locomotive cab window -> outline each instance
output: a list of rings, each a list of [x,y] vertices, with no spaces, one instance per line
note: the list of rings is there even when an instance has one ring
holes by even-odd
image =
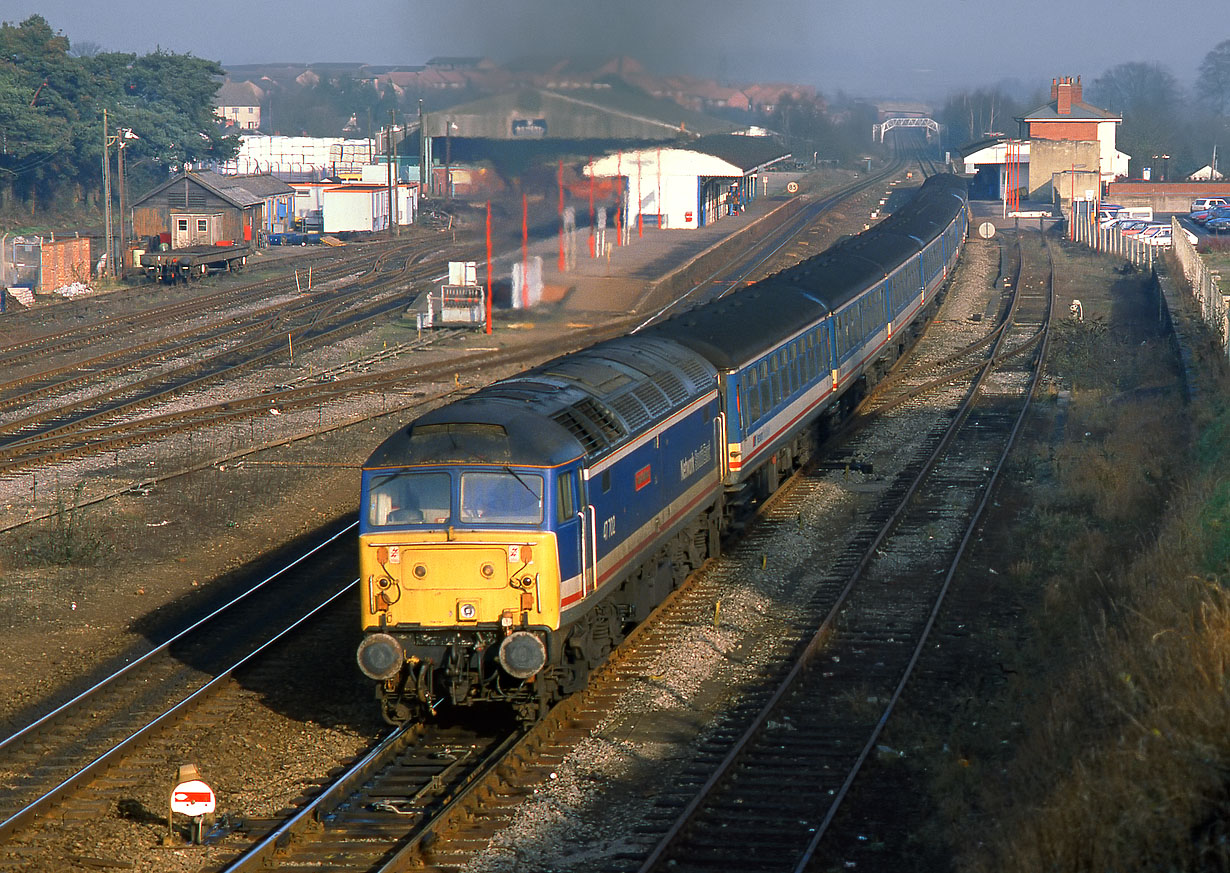
[[[503,471],[462,473],[461,481],[460,517],[462,521],[478,523],[539,524],[543,521],[543,477],[537,473],[517,472],[507,468]]]
[[[370,481],[368,501],[368,524],[375,526],[392,526],[410,524],[438,524],[447,522],[451,514],[451,476],[444,472],[405,472],[374,476]]]

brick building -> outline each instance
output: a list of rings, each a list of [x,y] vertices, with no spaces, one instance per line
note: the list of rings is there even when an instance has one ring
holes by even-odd
[[[1115,148],[1117,125],[1122,122],[1122,117],[1084,102],[1080,76],[1052,79],[1051,101],[1017,120],[1029,139],[1029,199],[1049,202],[1070,197],[1070,190],[1079,178],[1080,186],[1077,197],[1083,196],[1092,179],[1107,183],[1127,174],[1129,157]]]

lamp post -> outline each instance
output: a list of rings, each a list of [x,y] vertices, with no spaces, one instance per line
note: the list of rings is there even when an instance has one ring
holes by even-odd
[[[1168,162],[1170,158],[1169,154],[1163,153],[1161,154],[1155,154],[1152,156],[1154,161],[1160,160],[1163,161],[1163,166],[1161,174],[1161,179],[1158,181],[1167,181],[1168,177]]]
[[[451,139],[452,131],[458,129],[458,126],[450,120],[446,126],[446,161],[445,195],[446,199],[452,199],[451,170]]]

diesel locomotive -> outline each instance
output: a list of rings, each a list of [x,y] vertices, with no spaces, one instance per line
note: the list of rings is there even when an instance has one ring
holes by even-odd
[[[953,175],[928,178],[911,201],[869,230],[753,285],[634,333],[560,357],[427,413],[389,436],[362,467],[359,537],[362,639],[357,656],[361,671],[375,682],[385,718],[395,724],[449,705],[501,700],[527,719],[538,717],[554,700],[579,689],[622,637],[691,572],[719,551],[723,533],[810,456],[828,424],[848,410],[909,346],[959,255],[968,228],[966,185]]]

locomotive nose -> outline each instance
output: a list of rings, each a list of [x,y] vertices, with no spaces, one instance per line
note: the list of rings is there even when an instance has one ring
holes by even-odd
[[[370,679],[382,681],[397,675],[404,661],[404,652],[398,640],[389,634],[378,633],[367,636],[361,643],[357,652],[357,658],[360,669]]]
[[[534,675],[545,666],[547,655],[545,646],[538,635],[527,631],[517,631],[504,638],[499,647],[498,660],[503,669],[512,676],[519,679],[527,679]]]

